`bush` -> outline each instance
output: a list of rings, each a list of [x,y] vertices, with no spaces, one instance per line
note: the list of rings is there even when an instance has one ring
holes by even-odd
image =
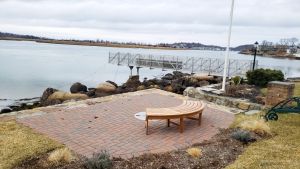
[[[243,78],[239,76],[236,76],[232,78],[232,80],[235,86],[236,85],[242,84],[243,80]]]
[[[75,159],[75,158],[69,149],[65,148],[60,148],[62,149],[58,149],[50,153],[49,158],[48,156],[48,161],[52,163],[58,164],[62,162],[65,163],[69,163]]]
[[[274,81],[283,81],[284,79],[284,74],[280,70],[262,69],[257,69],[253,71],[249,71],[246,73],[247,79],[249,84],[258,86],[263,87],[264,87],[269,83],[267,82]]]
[[[257,134],[261,136],[266,136],[271,135],[271,130],[270,128],[264,120],[248,120],[250,121],[245,121],[240,124],[239,126],[240,128],[245,130],[252,131]]]
[[[201,149],[197,148],[190,148],[186,150],[187,153],[194,158],[198,158],[202,156],[202,152]]]
[[[86,161],[85,166],[89,169],[110,169],[112,166],[112,161],[111,161],[109,153],[106,151],[102,151],[99,153],[93,154],[93,157],[87,160],[87,163]]]
[[[253,142],[257,140],[251,136],[250,132],[241,130],[239,130],[235,131],[234,133],[232,133],[231,137],[245,144],[248,144],[249,142]]]

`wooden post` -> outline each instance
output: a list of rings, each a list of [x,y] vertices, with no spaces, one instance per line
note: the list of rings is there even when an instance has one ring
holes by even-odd
[[[148,135],[148,123],[149,123],[147,118],[146,121],[146,135]]]
[[[202,113],[199,113],[199,118],[198,121],[199,119],[198,124],[200,127],[201,123]]]
[[[180,133],[183,133],[184,127],[183,121],[183,117],[181,117],[180,120]]]

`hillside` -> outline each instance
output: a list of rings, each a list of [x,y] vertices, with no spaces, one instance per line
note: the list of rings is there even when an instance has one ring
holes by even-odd
[[[206,45],[201,43],[189,42],[166,43],[161,43],[153,45],[149,44],[139,43],[125,42],[114,42],[103,40],[95,40],[97,41],[89,40],[73,40],[57,39],[53,39],[42,37],[35,36],[31,35],[22,35],[10,33],[2,32],[0,32],[0,40],[25,40],[34,41],[42,43],[64,44],[71,45],[75,45],[96,46],[121,47],[128,48],[145,48],[166,49],[181,49],[188,50],[205,50],[222,51],[226,50],[226,48],[221,46],[213,45]],[[252,45],[243,45],[233,48],[231,48],[231,50],[236,51],[241,51],[252,47]]]

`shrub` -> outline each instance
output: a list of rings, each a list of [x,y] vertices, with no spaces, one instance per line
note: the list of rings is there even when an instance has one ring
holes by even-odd
[[[245,144],[248,144],[249,142],[253,142],[257,140],[251,136],[250,132],[241,130],[239,130],[235,131],[234,133],[232,133],[231,137]]]
[[[236,76],[232,78],[232,80],[235,86],[236,85],[242,84],[243,78],[239,76]]]
[[[271,135],[271,130],[270,128],[264,120],[248,120],[250,121],[245,121],[241,123],[240,123],[239,127],[245,130],[252,131],[261,136],[264,136]]]
[[[190,148],[185,151],[190,155],[190,156],[194,158],[198,158],[202,156],[202,152],[201,149],[197,148]]]
[[[258,86],[263,87],[264,87],[269,83],[267,82],[274,81],[283,81],[284,79],[284,74],[280,70],[262,69],[257,69],[253,71],[249,71],[246,73],[247,79],[249,84]]]
[[[71,152],[68,148],[60,148],[62,149],[58,149],[50,153],[49,158],[48,156],[48,161],[55,164],[58,164],[62,162],[64,163],[68,163],[74,160],[75,158]]]
[[[112,161],[111,161],[109,153],[106,151],[102,151],[99,153],[93,154],[93,157],[87,160],[87,163],[86,161],[85,166],[89,169],[110,169],[112,166]]]

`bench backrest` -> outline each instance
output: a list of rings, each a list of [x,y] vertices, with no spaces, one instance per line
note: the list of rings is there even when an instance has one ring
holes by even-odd
[[[181,105],[175,107],[163,108],[146,109],[146,112],[147,116],[178,116],[189,115],[197,113],[202,113],[203,110],[205,106],[204,102],[198,101],[185,100]]]

